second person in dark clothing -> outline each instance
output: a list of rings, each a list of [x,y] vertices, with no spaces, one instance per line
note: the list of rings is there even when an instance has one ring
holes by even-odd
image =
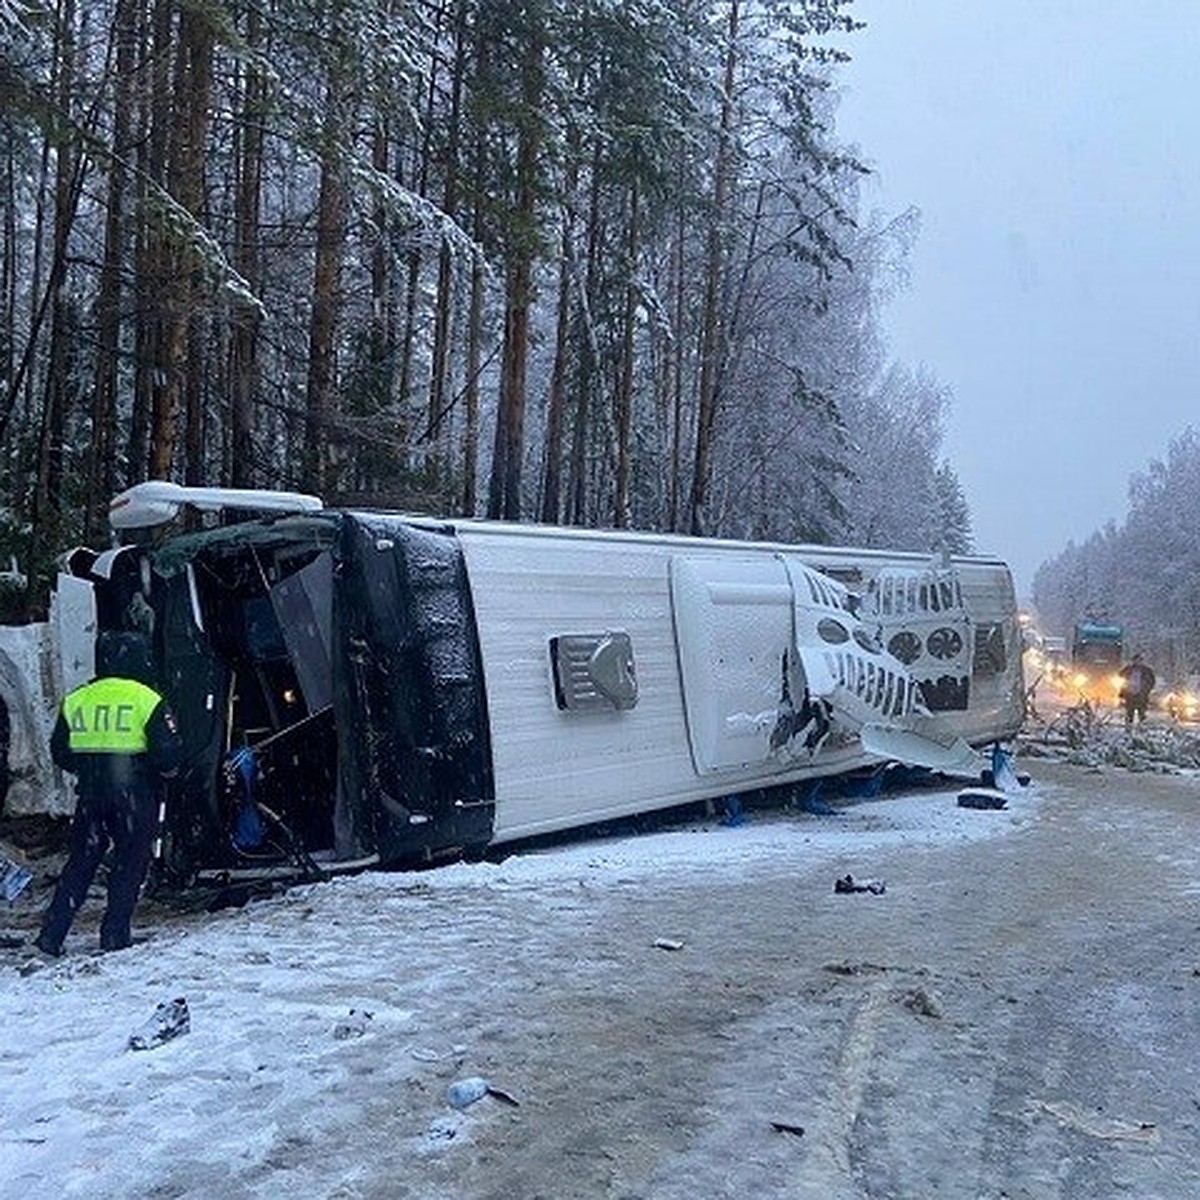
[[[77,776],[77,802],[70,833],[68,857],[35,944],[45,953],[59,956],[72,922],[110,845],[114,855],[107,882],[107,902],[100,929],[101,949],[114,951],[131,945],[131,918],[152,855],[162,780],[177,770],[182,750],[176,720],[163,696],[152,685],[153,674],[148,641],[138,633],[101,632],[96,642],[97,678],[65,696],[50,742],[54,763]]]
[[[1131,728],[1136,718],[1139,723],[1145,721],[1149,697],[1157,682],[1154,671],[1145,663],[1141,654],[1135,654],[1130,664],[1123,668],[1120,672],[1123,682],[1120,694],[1125,710],[1125,726]]]

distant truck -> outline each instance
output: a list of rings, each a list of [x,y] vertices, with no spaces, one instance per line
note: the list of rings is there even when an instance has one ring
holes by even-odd
[[[1057,689],[1069,688],[1072,673],[1068,642],[1064,636],[1038,635],[1035,645],[1031,647],[1029,663],[1036,673],[1033,686],[1042,681]]]
[[[1041,652],[1047,673],[1056,676],[1060,675],[1066,670],[1068,659],[1068,651],[1067,642],[1064,637],[1052,636],[1047,635],[1042,638]]]
[[[1120,623],[1084,621],[1074,625],[1071,650],[1073,676],[1072,685],[1083,696],[1093,701],[1115,703],[1121,684],[1119,673],[1123,663],[1124,651],[1124,628]]]

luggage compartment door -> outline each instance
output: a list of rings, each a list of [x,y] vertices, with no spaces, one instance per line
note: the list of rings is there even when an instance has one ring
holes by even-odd
[[[784,564],[773,558],[722,558],[671,558],[670,570],[672,610],[690,747],[696,771],[701,774],[734,770],[773,760],[771,736],[790,687],[785,682],[793,631],[792,590]]]

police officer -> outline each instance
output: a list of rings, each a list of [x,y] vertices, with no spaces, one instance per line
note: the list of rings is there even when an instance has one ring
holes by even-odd
[[[35,943],[46,955],[58,956],[76,913],[110,844],[114,853],[107,886],[107,902],[100,929],[101,950],[118,950],[131,945],[131,917],[149,864],[156,829],[161,781],[177,769],[182,749],[175,718],[164,698],[152,686],[153,673],[148,642],[142,634],[105,631],[96,639],[97,678],[66,695],[50,741],[54,763],[77,776],[77,804],[71,828],[68,857]]]

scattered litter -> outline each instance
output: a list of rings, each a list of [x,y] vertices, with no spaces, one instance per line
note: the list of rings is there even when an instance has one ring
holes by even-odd
[[[427,1148],[435,1148],[443,1144],[454,1141],[460,1133],[458,1122],[459,1118],[452,1116],[437,1118],[432,1122],[427,1132],[425,1140]]]
[[[886,884],[883,880],[875,879],[856,880],[851,874],[835,879],[834,892],[838,894],[863,893],[878,895],[884,894],[886,890]]]
[[[351,1009],[346,1017],[339,1020],[333,1028],[333,1035],[335,1039],[340,1040],[362,1037],[367,1031],[370,1022],[373,1018],[373,1014],[363,1010]]]
[[[1061,1122],[1091,1136],[1105,1140],[1127,1140],[1150,1143],[1157,1143],[1160,1139],[1159,1130],[1153,1122],[1134,1122],[1106,1119],[1083,1111],[1067,1101],[1035,1101],[1035,1106],[1054,1116]]]
[[[463,1109],[483,1098],[488,1092],[488,1083],[483,1077],[470,1077],[463,1079],[457,1080],[450,1084],[447,1090],[447,1101],[452,1108]]]
[[[997,810],[1004,809],[1007,804],[1007,796],[1005,792],[997,788],[983,787],[968,787],[959,792],[957,802],[959,807],[984,810]]]
[[[653,942],[653,947],[671,951],[678,951],[682,949],[684,944],[681,940],[664,937],[659,937]]]
[[[454,1109],[465,1109],[487,1095],[511,1107],[519,1107],[519,1102],[509,1093],[495,1086],[481,1076],[462,1078],[450,1084],[447,1090],[447,1101]]]
[[[132,1050],[147,1050],[155,1048],[190,1030],[190,1016],[186,999],[179,997],[171,1001],[158,1004],[154,1014],[139,1030],[130,1036],[127,1047]]]
[[[805,1130],[803,1126],[786,1122],[772,1120],[770,1123],[772,1128],[778,1132],[790,1134],[799,1137],[804,1136]]]
[[[902,993],[898,998],[903,1005],[918,1015],[938,1019],[942,1018],[944,1014],[944,1008],[939,998],[933,993],[923,987],[919,986]]]

